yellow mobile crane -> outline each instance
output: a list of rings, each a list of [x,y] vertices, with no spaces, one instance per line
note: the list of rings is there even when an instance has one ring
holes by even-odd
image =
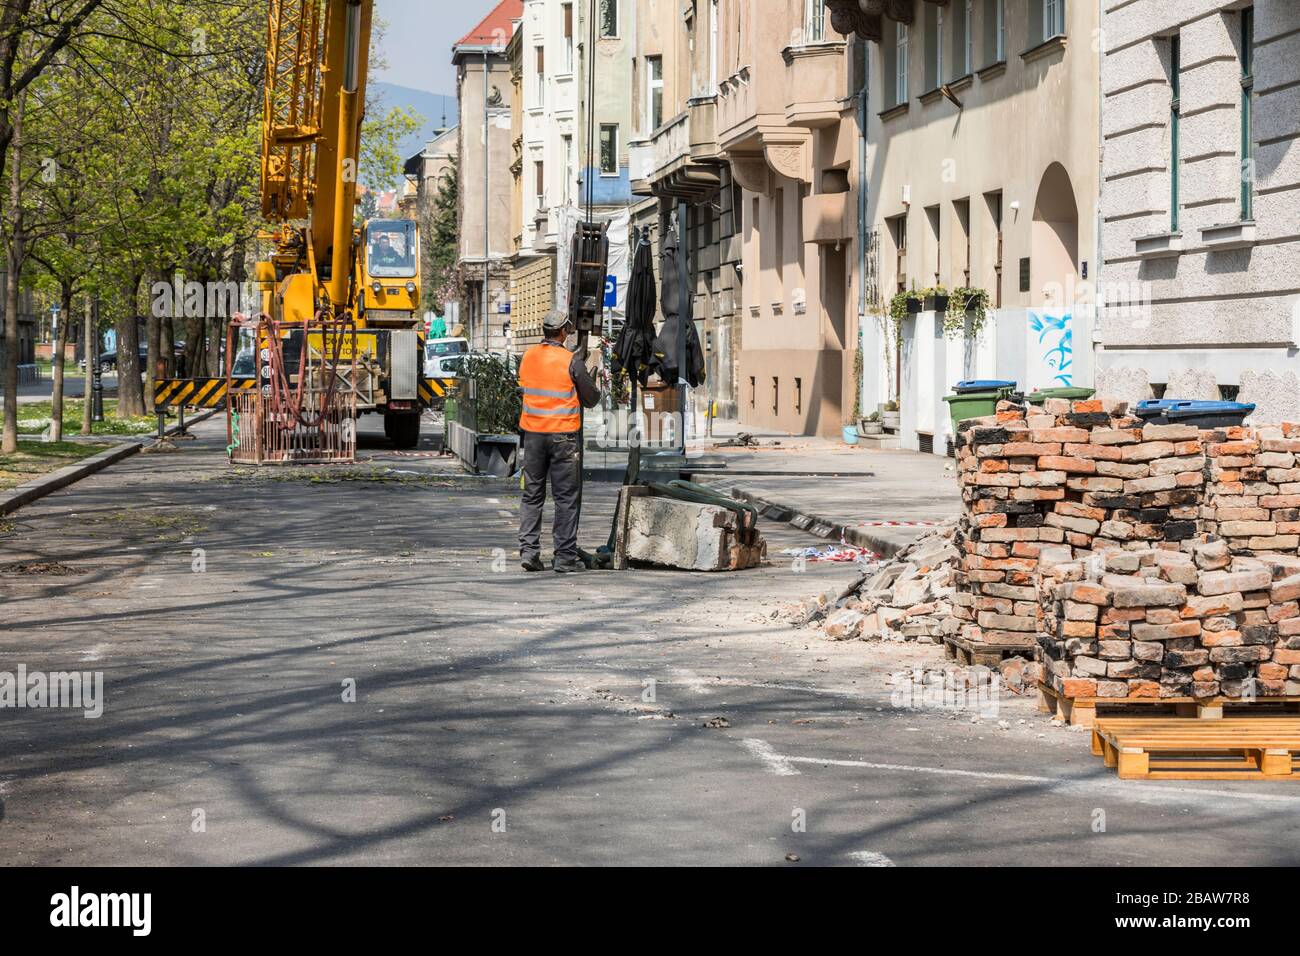
[[[261,179],[262,212],[275,227],[273,255],[256,266],[267,321],[256,336],[258,382],[264,396],[270,396],[277,376],[302,388],[294,370],[315,367],[331,388],[352,392],[356,411],[383,413],[386,433],[399,449],[418,444],[423,395],[430,397],[422,376],[423,331],[420,326],[420,249],[417,223],[408,220],[373,219],[356,229],[357,171],[374,0],[270,0]],[[297,407],[287,428],[315,427]],[[303,362],[304,347],[312,359]]]

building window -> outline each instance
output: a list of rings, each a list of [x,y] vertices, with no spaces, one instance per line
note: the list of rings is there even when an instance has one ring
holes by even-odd
[[[662,57],[657,56],[646,57],[647,88],[646,93],[646,133],[650,132],[658,128],[663,123],[663,108],[664,86],[662,67]]]
[[[618,0],[600,0],[599,10],[600,18],[599,24],[600,36],[604,38],[618,37]]]
[[[824,27],[825,21],[825,0],[805,0],[804,43],[820,42],[824,39],[825,33]]]
[[[1006,58],[1005,0],[983,0],[984,50],[984,58],[987,65],[1004,62]]]
[[[802,414],[802,378],[796,377],[794,381],[794,410],[795,414]]]
[[[932,4],[924,4],[924,62],[925,68],[924,89],[936,89],[945,81],[944,52],[944,23],[943,8]]]
[[[573,148],[573,136],[565,133],[561,138],[564,161],[564,182],[562,192],[563,204],[568,205],[572,200],[573,196],[574,174],[573,163],[574,159]]]
[[[709,86],[707,92],[710,96],[717,92],[718,78],[718,0],[711,0],[710,5],[709,40]]]
[[[563,23],[564,59],[563,66],[565,73],[572,73],[574,65],[573,3],[563,3],[562,7]]]
[[[1042,19],[1043,31],[1042,40],[1045,41],[1054,37],[1064,35],[1065,31],[1065,0],[1042,0]]]
[[[779,415],[779,378],[774,376],[772,379],[772,411],[774,415]]]
[[[907,218],[905,214],[887,220],[888,229],[895,246],[896,258],[896,291],[902,292],[907,290],[907,266],[906,262],[907,250]]]
[[[1179,231],[1180,132],[1180,37],[1176,35],[1169,38],[1168,77],[1171,92],[1169,130],[1170,138],[1169,166],[1170,170],[1170,231],[1175,233]]]
[[[909,97],[908,86],[909,56],[909,25],[900,22],[896,24],[896,40],[894,86],[895,105],[907,102]]]
[[[535,107],[542,108],[545,104],[545,69],[544,46],[539,44],[535,46],[535,66],[536,90]]]
[[[601,124],[600,131],[600,171],[602,175],[613,176],[618,174],[618,124]]]
[[[994,286],[991,298],[994,308],[1000,308],[1002,304],[1003,246],[1003,214],[1002,210],[1003,198],[1001,190],[985,194],[986,203],[993,224],[995,235],[994,264]]]
[[[1241,77],[1241,125],[1240,148],[1241,161],[1240,170],[1241,185],[1240,192],[1241,220],[1246,221],[1253,220],[1253,194],[1254,180],[1253,131],[1253,8],[1244,8],[1240,14],[1241,37],[1240,41]]]
[[[545,192],[544,164],[542,160],[534,161],[536,205],[538,209],[546,209]]]
[[[973,8],[974,0],[955,0],[958,6],[953,25],[953,70],[955,77],[967,76],[973,72]]]
[[[749,404],[751,409],[756,409],[756,378],[753,376],[749,376],[749,385],[750,395]]]

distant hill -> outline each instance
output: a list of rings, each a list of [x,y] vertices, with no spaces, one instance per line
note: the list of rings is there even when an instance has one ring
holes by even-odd
[[[425,119],[422,129],[404,141],[401,146],[401,154],[405,159],[417,153],[433,135],[434,130],[442,124],[444,109],[446,113],[446,124],[449,128],[457,123],[457,102],[454,94],[445,96],[424,90],[379,81],[369,84],[383,111],[397,105],[414,111]]]

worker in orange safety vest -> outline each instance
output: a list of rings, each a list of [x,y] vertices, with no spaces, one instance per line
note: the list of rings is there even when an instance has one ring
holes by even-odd
[[[599,403],[601,395],[585,364],[585,348],[578,353],[569,352],[565,344],[574,327],[566,313],[552,310],[543,320],[543,341],[526,351],[518,371],[522,406],[520,419],[523,483],[519,531],[521,566],[527,571],[541,571],[545,567],[541,558],[540,533],[548,480],[554,500],[554,571],[562,573],[586,570],[577,547],[582,476],[579,449],[582,427],[580,406],[590,408]]]

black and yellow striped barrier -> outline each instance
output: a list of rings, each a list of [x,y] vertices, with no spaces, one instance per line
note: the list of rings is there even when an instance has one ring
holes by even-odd
[[[227,378],[171,379],[155,381],[154,398],[155,409],[174,407],[214,408],[223,404],[227,393]],[[253,389],[256,385],[256,378],[240,378],[230,381],[235,389]]]
[[[453,390],[457,382],[456,378],[422,378],[419,387],[420,400],[423,405],[429,406],[435,401],[445,399]]]

